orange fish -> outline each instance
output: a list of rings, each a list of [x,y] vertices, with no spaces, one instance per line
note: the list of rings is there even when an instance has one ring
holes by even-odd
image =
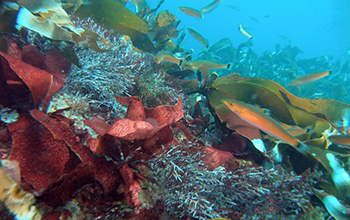
[[[214,62],[206,60],[192,60],[188,61],[183,64],[183,68],[188,69],[198,69],[202,67],[205,67],[209,69],[226,69],[230,67],[230,64],[224,64],[216,62]]]
[[[178,9],[184,13],[193,17],[195,17],[201,19],[203,18],[203,16],[202,12],[196,9],[188,7],[184,7],[184,6],[182,7],[178,7]]]
[[[331,74],[333,72],[329,71],[325,71],[325,72],[316,73],[307,75],[296,79],[292,81],[287,85],[289,86],[297,86],[307,84],[313,82]]]
[[[214,69],[228,69],[230,66],[230,64],[224,64],[210,61],[206,60],[189,60],[191,61],[183,62],[185,63],[181,66],[185,69],[191,69],[200,70],[200,71],[203,75],[206,83],[207,82],[208,82],[210,74],[209,70]]]
[[[240,23],[238,28],[241,33],[251,39],[254,37],[251,35],[245,30],[244,29]]]
[[[194,30],[189,28],[187,28],[187,30],[192,36],[206,47],[210,46],[209,45],[208,42],[201,34]]]
[[[283,126],[271,117],[261,112],[261,111],[254,107],[249,106],[249,105],[239,101],[231,100],[227,100],[223,102],[228,108],[231,111],[236,114],[239,118],[248,123],[263,131],[268,134],[277,138],[289,144],[302,153],[306,154],[309,149],[309,147],[294,137],[286,130],[282,127]]]
[[[202,13],[208,13],[212,11],[217,7],[218,7],[218,5],[223,1],[221,0],[214,0],[213,2],[208,5],[204,7],[200,10]]]
[[[176,57],[175,56],[175,55],[170,52],[166,51],[159,51],[154,58],[156,63],[159,64],[164,62],[173,63],[179,65],[181,65],[182,61],[183,60]]]
[[[341,145],[350,146],[350,135],[331,135],[333,136],[329,136],[328,139],[334,144]]]

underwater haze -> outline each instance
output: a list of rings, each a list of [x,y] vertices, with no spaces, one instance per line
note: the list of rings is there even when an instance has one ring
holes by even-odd
[[[267,50],[275,50],[276,44],[283,46],[290,44],[298,47],[304,52],[297,57],[299,58],[309,58],[327,55],[336,60],[339,59],[343,60],[348,59],[350,46],[349,34],[350,32],[350,2],[341,0],[299,0],[289,1],[267,0],[263,1],[259,0],[223,0],[219,6],[213,11],[204,15],[202,19],[195,18],[187,15],[180,11],[177,7],[184,6],[191,7],[199,10],[213,1],[211,0],[194,0],[188,1],[182,0],[172,1],[166,0],[163,4],[159,11],[163,10],[167,10],[176,15],[181,22],[178,28],[191,28],[201,33],[204,37],[208,39],[210,45],[225,37],[229,38],[235,47],[249,39],[237,30],[240,23],[253,37],[253,44],[252,48],[258,55]],[[194,48],[194,54],[198,54],[204,47],[187,33],[182,45],[187,49]],[[159,1],[153,0],[149,1],[150,7],[155,7]]]
[[[98,0],[0,0],[0,219],[16,219],[157,220],[172,219],[205,220],[271,219],[350,220],[350,0]]]

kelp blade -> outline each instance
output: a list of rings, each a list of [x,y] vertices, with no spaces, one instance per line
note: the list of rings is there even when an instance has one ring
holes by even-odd
[[[148,51],[152,51],[154,48],[153,44],[145,36],[149,29],[147,23],[145,22],[122,4],[118,2],[110,0],[92,0],[90,4],[84,4],[77,10],[76,14],[81,18],[93,17],[95,21],[101,24],[106,28],[113,29],[124,35],[128,35],[132,39],[134,46],[135,46],[142,50]]]

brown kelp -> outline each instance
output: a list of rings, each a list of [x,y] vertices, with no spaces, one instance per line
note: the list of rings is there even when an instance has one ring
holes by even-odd
[[[305,170],[312,164],[303,166],[292,161],[285,157],[286,152],[284,147],[279,146],[280,143],[287,144],[293,147],[303,154],[296,157],[314,158],[313,164],[319,162],[324,167],[326,171],[324,175],[331,175],[331,180],[335,187],[325,186],[321,181],[319,186],[332,193],[341,201],[346,202],[350,195],[348,189],[350,185],[350,176],[341,163],[342,159],[350,156],[348,151],[340,153],[342,147],[334,141],[333,148],[328,148],[332,143],[329,134],[347,132],[349,125],[350,113],[350,105],[338,101],[326,99],[309,99],[297,97],[289,92],[279,84],[270,80],[257,78],[239,78],[236,73],[224,77],[218,78],[212,83],[209,84],[203,83],[201,87],[196,87],[188,88],[193,92],[200,92],[207,97],[213,114],[226,124],[228,128],[236,131],[241,135],[245,137],[261,152],[272,159],[287,165],[291,163],[295,171],[300,172]],[[281,127],[286,125],[293,126],[298,126],[304,128],[309,127],[307,133],[294,137]],[[260,130],[275,137],[263,136],[256,135],[257,131],[253,132],[254,128]],[[273,147],[264,138],[269,138],[269,140],[278,144]],[[266,115],[261,109],[269,109],[269,116]],[[297,153],[294,151],[290,151],[286,154]],[[262,121],[263,117],[266,122]],[[272,125],[276,125],[274,129]],[[336,208],[338,212],[342,212]]]

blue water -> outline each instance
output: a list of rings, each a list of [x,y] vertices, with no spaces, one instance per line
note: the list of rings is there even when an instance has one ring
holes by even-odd
[[[186,6],[200,9],[213,1],[211,0],[166,0],[158,12],[166,9],[177,16],[181,22],[179,28],[191,28],[201,33],[212,44],[225,37],[229,37],[235,47],[249,39],[238,31],[238,24],[242,24],[253,37],[254,46],[252,48],[258,55],[267,50],[274,50],[277,42],[283,46],[290,43],[278,36],[283,35],[291,39],[291,45],[299,47],[304,53],[299,55],[298,58],[309,58],[326,55],[331,56],[335,59],[347,60],[349,57],[348,51],[350,48],[350,3],[343,0],[295,0],[291,1],[269,0],[223,0],[219,6],[213,11],[204,15],[204,19],[198,19],[187,15],[178,10],[178,6]],[[194,49],[194,54],[198,54],[204,47],[203,45],[187,34],[182,44],[185,49]],[[152,8],[156,6],[157,0],[147,1]],[[239,7],[239,11],[228,7],[225,5],[233,5]],[[254,18],[259,21],[253,21]]]

